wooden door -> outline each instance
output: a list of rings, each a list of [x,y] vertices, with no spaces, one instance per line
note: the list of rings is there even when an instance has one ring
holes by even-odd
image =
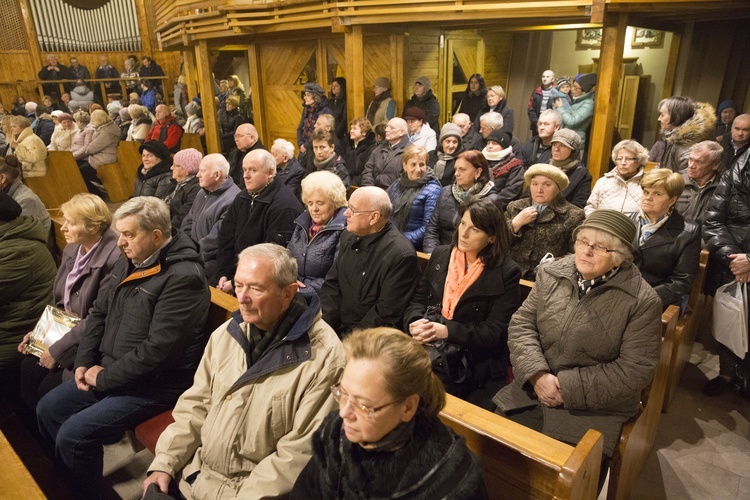
[[[484,43],[479,37],[467,38],[458,38],[447,35],[446,39],[444,61],[444,79],[446,83],[444,91],[443,102],[447,104],[442,107],[442,123],[449,123],[458,108],[472,74],[484,72]]]

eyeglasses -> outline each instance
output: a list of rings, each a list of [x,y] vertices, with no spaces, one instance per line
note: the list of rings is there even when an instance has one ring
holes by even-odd
[[[590,247],[594,253],[601,256],[605,256],[609,253],[619,253],[619,250],[611,250],[600,244],[594,244],[590,243],[587,239],[576,239],[575,242],[575,246],[579,248],[585,249],[585,247]]]
[[[631,163],[636,161],[637,159],[638,158],[630,157],[616,157],[614,161],[617,163],[623,163],[623,162],[627,163]]]
[[[356,215],[364,213],[371,213],[379,211],[377,210],[357,210],[350,205],[346,208],[351,214]]]
[[[339,384],[335,385],[331,386],[330,390],[335,400],[339,403],[340,407],[344,406],[348,403],[354,412],[363,418],[372,419],[374,414],[383,409],[399,401],[394,401],[378,407],[370,407],[358,403],[352,400],[349,395],[345,393]]]

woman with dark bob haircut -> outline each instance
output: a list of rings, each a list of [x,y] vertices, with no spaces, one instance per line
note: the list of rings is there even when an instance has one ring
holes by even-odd
[[[297,479],[290,496],[292,500],[314,498],[398,498],[421,499],[443,498],[481,500],[487,497],[478,460],[466,447],[465,441],[439,420],[438,413],[446,404],[445,389],[432,371],[430,359],[421,345],[396,329],[382,327],[353,332],[343,340],[347,362],[341,381],[330,390],[340,409],[328,415],[312,438],[312,457]]]
[[[420,343],[427,344],[440,339],[466,347],[470,353],[468,375],[465,381],[458,383],[455,376],[441,376],[447,392],[485,407],[491,406],[489,398],[482,402],[481,396],[471,397],[477,390],[491,384],[497,391],[503,386],[507,355],[507,332],[511,316],[520,305],[519,281],[521,274],[519,267],[509,258],[510,237],[502,209],[493,201],[488,199],[467,200],[459,209],[460,222],[454,232],[452,245],[439,247],[434,250],[420,283],[404,316],[405,329]]]
[[[486,104],[487,87],[483,75],[476,73],[470,76],[465,92],[457,108],[453,114],[459,113],[464,113],[473,119]]]

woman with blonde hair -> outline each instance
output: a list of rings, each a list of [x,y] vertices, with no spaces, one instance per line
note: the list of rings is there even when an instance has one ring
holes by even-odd
[[[78,194],[60,207],[65,221],[61,230],[67,242],[53,286],[53,302],[56,307],[79,316],[83,320],[49,348],[40,359],[29,356],[22,364],[22,398],[32,410],[40,398],[49,391],[64,381],[72,378],[72,370],[79,341],[87,326],[88,316],[92,309],[94,301],[110,284],[110,271],[120,255],[116,235],[111,228],[112,217],[103,199],[91,194]],[[30,336],[28,333],[17,348],[23,353]]]
[[[646,148],[636,141],[628,139],[619,142],[613,147],[611,155],[615,168],[608,172],[597,181],[588,199],[584,210],[587,217],[595,210],[600,209],[612,209],[628,215],[639,211],[642,195],[640,182],[644,174],[644,168],[648,161],[649,152]]]
[[[100,165],[117,162],[117,149],[120,139],[120,130],[116,123],[112,121],[108,113],[102,110],[94,110],[91,115],[91,124],[94,128],[91,139],[84,151],[78,158],[81,172],[89,192],[103,197],[106,191],[96,171]]]
[[[445,393],[441,383],[432,371],[430,358],[420,344],[397,330],[383,327],[353,332],[343,340],[347,363],[340,383],[330,389],[339,404],[339,411],[330,414],[313,436],[313,456],[298,478],[291,492],[291,498],[416,498],[485,499],[486,495],[479,461],[466,447],[465,441],[440,421],[438,414],[445,404]]]
[[[46,161],[47,151],[45,144],[31,129],[29,120],[25,117],[21,116],[12,116],[9,121],[10,129],[10,134],[8,137],[8,142],[10,146],[9,153],[14,155],[21,161],[24,177],[36,177],[46,175],[47,171]]]
[[[153,120],[147,108],[144,106],[137,104],[132,104],[127,108],[132,120],[126,138],[127,141],[135,141],[142,143],[146,138],[152,126]]]
[[[502,86],[496,85],[487,88],[486,97],[486,104],[477,114],[474,120],[474,127],[478,132],[480,125],[480,118],[485,114],[491,112],[499,113],[503,119],[503,123],[502,130],[512,135],[514,127],[514,111],[507,106],[506,94]]]

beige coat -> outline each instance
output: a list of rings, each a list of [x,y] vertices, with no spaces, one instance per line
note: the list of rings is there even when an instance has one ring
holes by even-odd
[[[16,139],[17,146],[12,152],[21,162],[24,177],[37,177],[46,175],[47,171],[46,160],[47,154],[47,150],[43,141],[34,133],[30,127],[25,127]]]
[[[52,135],[50,145],[46,148],[50,151],[71,151],[73,140],[78,131],[78,126],[74,123],[72,128],[68,130],[64,129],[61,125],[57,127]]]
[[[212,334],[194,379],[194,385],[181,396],[173,412],[175,422],[163,432],[156,446],[156,457],[149,469],[167,472],[174,477],[182,470],[180,488],[187,498],[234,498],[251,499],[288,494],[311,455],[312,434],[321,424],[325,416],[337,407],[329,391],[331,386],[339,381],[345,364],[343,348],[335,333],[321,318],[317,296],[283,342],[269,351],[248,371],[245,352],[229,331],[246,335],[247,324],[232,319]],[[306,316],[309,327],[297,340],[288,340]],[[199,473],[191,485],[183,479]]]
[[[601,178],[596,183],[589,197],[586,205],[584,209],[586,216],[590,215],[594,210],[601,209],[612,209],[623,213],[628,214],[640,211],[640,207],[642,195],[642,190],[640,186],[640,182],[644,174],[644,170],[642,167],[634,176],[626,180],[614,169],[608,172]]]

